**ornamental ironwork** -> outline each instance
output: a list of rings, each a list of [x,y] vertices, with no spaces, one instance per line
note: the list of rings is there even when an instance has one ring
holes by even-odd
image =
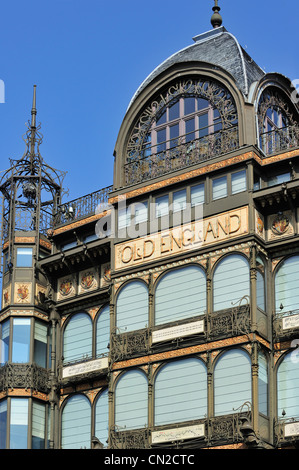
[[[36,390],[41,392],[48,393],[51,387],[50,384],[50,371],[46,369],[40,367],[35,364],[27,364],[7,363],[2,367],[0,369],[0,391],[6,391],[9,389],[20,388]]]
[[[237,412],[233,414],[211,418],[209,421],[209,442],[214,445],[222,443],[224,444],[242,442],[245,440],[241,432],[241,428],[245,418],[246,420],[251,421],[251,411],[245,411],[243,412]]]
[[[262,93],[258,107],[258,117],[259,139],[261,149],[268,155],[299,146],[299,119],[298,112],[278,88],[269,87]]]
[[[172,170],[197,163],[229,151],[239,146],[237,109],[233,98],[227,89],[219,82],[204,78],[189,78],[174,83],[153,99],[141,113],[135,124],[127,143],[125,168],[126,178],[126,184],[134,183],[160,175]],[[194,109],[183,110],[182,104],[177,106],[180,110],[178,115],[174,117],[169,114],[166,126],[170,126],[174,130],[174,123],[178,130],[176,134],[164,139],[162,152],[159,143],[159,139],[152,139],[152,133],[157,132],[166,112],[178,103],[191,98],[197,99]],[[191,130],[188,125],[193,117],[207,119],[206,123],[197,122]]]
[[[150,447],[149,441],[150,439],[150,432],[148,428],[143,428],[141,429],[133,430],[117,431],[114,429],[110,431],[109,447],[112,449],[146,449]]]
[[[208,318],[209,324],[209,336],[211,339],[223,336],[233,336],[241,334],[248,334],[250,331],[250,306],[248,302],[242,305],[240,301],[240,304],[231,308],[220,311],[215,312],[211,314]]]
[[[131,357],[149,352],[149,330],[147,329],[137,331],[119,334],[112,332],[111,337],[111,358],[112,362],[115,362],[123,360],[126,358]]]

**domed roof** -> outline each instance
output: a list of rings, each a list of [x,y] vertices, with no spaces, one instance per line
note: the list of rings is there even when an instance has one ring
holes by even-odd
[[[204,62],[222,68],[231,74],[236,81],[236,85],[243,94],[247,96],[252,83],[261,79],[266,74],[254,61],[239,44],[236,38],[223,27],[218,27],[193,38],[194,44],[188,46],[172,55],[158,66],[144,81],[138,89],[132,99],[130,105],[148,84],[149,84],[159,75],[175,64],[187,62]]]

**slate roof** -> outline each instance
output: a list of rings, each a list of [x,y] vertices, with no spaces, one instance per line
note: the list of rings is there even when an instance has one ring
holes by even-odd
[[[223,27],[219,27],[207,32],[193,38],[194,44],[188,46],[172,55],[163,62],[148,76],[137,90],[131,101],[130,105],[147,85],[151,83],[157,76],[169,68],[173,65],[178,63],[198,61],[208,63],[220,67],[228,72],[233,76],[240,91],[247,97],[252,83],[261,79],[266,74],[254,61],[240,45],[235,37]]]

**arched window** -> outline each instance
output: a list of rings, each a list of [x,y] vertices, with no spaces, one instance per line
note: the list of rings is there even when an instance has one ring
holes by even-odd
[[[126,164],[127,182],[140,181],[162,174],[172,169],[195,164],[202,160],[238,148],[238,119],[236,106],[233,98],[227,88],[215,80],[195,77],[189,77],[173,83],[164,90],[159,90],[158,94],[153,99],[141,112],[135,123],[127,145]],[[136,163],[140,160],[140,165]]]
[[[215,416],[230,414],[238,412],[240,407],[246,402],[251,402],[251,363],[248,354],[239,349],[236,349],[228,351],[222,355],[216,364],[214,374],[214,408]]]
[[[189,358],[169,363],[163,366],[158,373],[155,382],[155,388],[154,392],[155,402],[155,425],[160,425],[180,422],[203,418],[206,414],[207,410],[207,373],[205,365],[199,359],[193,358]]]
[[[242,298],[250,295],[250,285],[249,264],[243,255],[236,254],[225,256],[218,264],[215,270],[213,280],[213,310],[215,311],[230,308],[235,305],[238,305]]]
[[[140,281],[131,281],[122,288],[117,298],[116,307],[116,324],[118,333],[128,332],[144,328],[147,326],[149,321],[148,316],[148,288],[144,282]]]
[[[91,440],[91,406],[89,400],[83,395],[75,395],[68,399],[62,413],[61,434],[61,445],[62,449],[71,449],[90,448]]]
[[[285,418],[299,417],[299,378],[298,353],[294,357],[295,351],[292,351],[285,356],[278,368],[277,377],[277,393],[278,397],[277,402],[277,411],[278,417],[282,417],[283,410]]]
[[[293,256],[286,259],[279,267],[276,274],[275,279],[275,304],[276,312],[286,313],[287,312],[298,309],[299,303],[299,256]]]
[[[148,421],[148,382],[144,373],[139,370],[132,370],[123,374],[116,385],[115,394],[115,421],[116,429],[120,431],[125,429],[134,429],[147,427]]]
[[[158,283],[155,294],[155,324],[157,325],[169,322],[200,315],[206,311],[206,277],[204,272],[199,266],[190,266],[171,271],[164,275]]]
[[[298,121],[299,123],[298,115],[291,102],[284,93],[284,92],[277,87],[267,87],[261,95],[258,107],[258,116],[260,140],[260,146],[266,154],[270,154],[289,148],[298,147]]]
[[[107,389],[101,393],[97,399],[95,407],[95,435],[101,442],[106,448],[107,446],[108,435],[109,419],[108,396],[108,389]]]
[[[89,315],[85,313],[78,313],[71,317],[64,331],[63,350],[64,361],[66,362],[78,360],[84,357],[92,357],[92,323],[91,319]]]
[[[101,311],[97,319],[96,324],[96,355],[105,354],[109,353],[108,345],[110,341],[110,308],[107,304]]]

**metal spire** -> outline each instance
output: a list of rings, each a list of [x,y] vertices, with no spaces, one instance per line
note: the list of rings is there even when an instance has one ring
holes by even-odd
[[[36,105],[36,85],[34,85],[33,90],[33,100],[31,114],[30,135],[30,156],[31,164],[33,164],[33,162],[35,155],[36,134],[36,116],[37,112]]]
[[[222,18],[219,12],[221,9],[218,5],[218,0],[214,0],[215,4],[213,8],[211,9],[215,12],[214,13],[211,18],[211,23],[213,27],[213,28],[217,28],[221,26],[222,24]]]

